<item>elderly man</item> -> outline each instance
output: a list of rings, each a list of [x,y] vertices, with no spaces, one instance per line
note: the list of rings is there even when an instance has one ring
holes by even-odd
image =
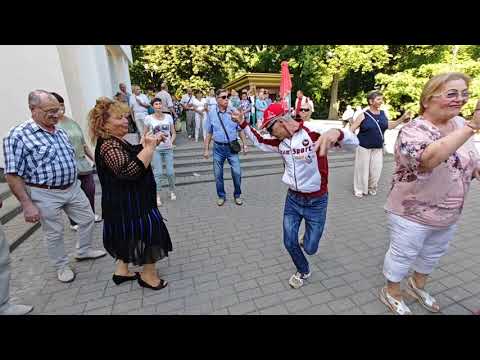
[[[148,113],[148,109],[150,106],[150,100],[146,95],[142,93],[140,87],[135,84],[132,88],[133,94],[130,99],[129,105],[133,114],[134,120],[138,130],[141,137],[144,131],[144,120]]]
[[[161,91],[158,92],[155,96],[155,98],[157,98],[161,100],[162,106],[162,112],[170,115],[175,119],[177,115],[175,113],[174,106],[171,95],[169,94],[168,89],[166,83],[162,83],[161,86]]]
[[[3,227],[0,223],[0,315],[24,315],[32,311],[34,307],[27,305],[13,304],[9,302],[10,271],[9,262],[10,264],[9,250],[9,246],[6,239],[5,234],[3,230]],[[0,198],[0,209],[2,205],[2,200]]]
[[[119,86],[120,92],[125,98],[128,105],[129,107],[130,105],[130,99],[131,95],[127,90],[127,88],[125,84],[124,83],[120,83]]]
[[[194,139],[195,123],[195,114],[193,102],[194,99],[192,89],[187,87],[187,94],[184,95],[181,100],[180,103],[186,113],[186,131],[189,139]]]
[[[328,170],[327,151],[334,145],[355,149],[358,144],[358,140],[354,134],[348,130],[332,129],[326,130],[318,127],[310,122],[306,123],[294,121],[287,115],[279,103],[273,103],[265,111],[262,125],[274,138],[265,138],[246,122],[242,112],[235,112],[232,117],[240,126],[253,143],[260,149],[267,152],[277,152],[283,158],[285,169],[282,181],[289,186],[284,210],[283,227],[284,244],[295,265],[297,272],[290,277],[289,285],[294,288],[299,288],[311,274],[308,262],[299,244],[298,235],[300,223],[305,218],[305,231],[303,249],[306,254],[312,255],[317,252],[326,219],[326,215],[328,200]]]
[[[237,132],[240,132],[240,136],[244,145],[243,148],[245,153],[245,147],[246,141],[245,136],[237,124],[231,119],[232,113],[236,109],[228,107],[228,92],[224,89],[220,89],[216,91],[217,102],[217,106],[213,107],[208,110],[205,127],[207,136],[204,141],[204,156],[207,160],[209,156],[209,145],[213,136],[214,142],[213,154],[214,172],[218,199],[216,205],[221,206],[224,204],[226,196],[224,186],[223,169],[225,160],[227,160],[231,168],[231,173],[234,185],[234,200],[237,205],[242,205],[241,192],[241,173],[240,162],[238,154],[239,148],[236,152],[231,143],[237,141]]]
[[[32,91],[27,97],[32,118],[11,129],[3,141],[6,179],[13,193],[22,205],[24,215],[26,222],[35,223],[40,221],[48,248],[48,254],[51,262],[56,269],[58,280],[62,282],[72,282],[76,276],[69,265],[69,258],[64,247],[64,221],[61,210],[65,211],[67,215],[79,225],[79,246],[74,257],[78,260],[95,259],[106,255],[105,251],[95,250],[91,247],[94,222],[94,213],[77,177],[77,169],[74,150],[65,131],[56,127],[62,112],[62,107],[56,98],[48,92],[43,90]]]

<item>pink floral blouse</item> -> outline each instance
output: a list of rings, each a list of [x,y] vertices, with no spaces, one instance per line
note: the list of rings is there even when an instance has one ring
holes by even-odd
[[[400,129],[395,146],[395,158],[396,166],[393,176],[391,188],[385,207],[386,211],[399,215],[419,223],[436,227],[446,227],[452,225],[459,219],[475,168],[480,165],[480,157],[471,138],[444,162],[431,171],[421,173],[419,169],[421,156],[428,145],[443,137],[438,128],[421,117],[418,117]],[[455,129],[465,126],[465,120],[461,117],[454,117],[451,121]]]

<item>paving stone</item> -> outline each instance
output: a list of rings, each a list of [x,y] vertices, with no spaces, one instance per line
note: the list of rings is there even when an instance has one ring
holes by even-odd
[[[98,299],[92,300],[87,302],[86,306],[85,311],[90,311],[94,309],[102,308],[106,308],[106,307],[110,308],[110,313],[112,310],[112,305],[113,305],[115,301],[115,297],[113,296],[108,296],[110,297],[105,297]]]
[[[443,309],[442,308],[441,312],[446,315],[472,315],[472,312],[467,309],[464,307],[458,304],[453,304]]]
[[[305,309],[312,306],[312,304],[309,300],[308,298],[300,298],[298,299],[292,300],[286,303],[285,305],[289,313],[296,313]]]
[[[93,309],[95,310],[85,311],[84,315],[111,315],[113,306],[105,306],[107,307],[97,308]],[[87,305],[88,307],[88,304]]]
[[[315,305],[322,304],[326,303],[334,299],[334,297],[329,291],[325,291],[320,293],[309,296],[308,295],[308,299],[312,302],[311,303]]]
[[[126,313],[132,310],[136,310],[142,306],[142,300],[131,300],[133,301],[129,301],[115,304],[113,308],[112,314],[119,314]]]
[[[278,306],[269,307],[262,310],[260,310],[260,314],[263,315],[284,315],[288,314],[288,312],[284,305],[276,305]]]
[[[339,299],[329,302],[328,305],[335,313],[339,313],[348,309],[349,309],[356,306],[355,305],[350,299],[346,298],[342,299]]]
[[[265,295],[260,288],[257,287],[257,288],[250,289],[240,292],[237,294],[240,302],[244,302],[245,301],[250,300],[261,297]]]
[[[326,304],[322,304],[320,305],[316,305],[308,308],[296,313],[298,315],[330,315],[334,314],[332,310]]]
[[[256,308],[254,302],[250,300],[250,301],[241,302],[241,303],[231,306],[228,309],[230,314],[235,315],[242,315],[256,310]]]

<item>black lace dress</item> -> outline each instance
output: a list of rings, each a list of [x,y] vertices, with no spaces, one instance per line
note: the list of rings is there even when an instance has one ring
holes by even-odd
[[[104,247],[111,256],[124,262],[136,265],[151,264],[167,256],[172,249],[172,243],[166,226],[156,204],[156,186],[151,166],[145,167],[143,163],[136,155],[143,149],[142,145],[133,145],[116,138],[98,140],[95,151],[95,159],[102,190],[102,213],[104,221],[103,236]]]

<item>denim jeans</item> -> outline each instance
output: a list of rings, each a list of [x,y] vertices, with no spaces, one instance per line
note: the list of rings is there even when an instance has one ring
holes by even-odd
[[[241,172],[239,156],[240,155],[232,153],[228,144],[222,144],[214,143],[213,152],[213,162],[216,185],[216,189],[218,198],[226,199],[225,198],[224,180],[223,173],[223,169],[225,160],[227,160],[231,168],[231,173],[234,185],[234,198],[239,198],[241,194]]]
[[[320,197],[308,197],[300,194],[296,194],[289,190],[287,194],[284,211],[283,227],[284,237],[284,244],[292,259],[299,273],[309,273],[309,264],[298,242],[298,234],[301,220],[305,218],[304,252],[310,255],[316,254],[318,248],[320,239],[322,235],[326,219],[328,200],[328,194],[325,194]]]
[[[162,187],[161,180],[163,173],[163,162],[167,163],[166,164],[166,175],[168,180],[170,192],[175,192],[175,182],[174,167],[173,152],[172,148],[167,150],[155,150],[152,161],[152,167],[155,179],[157,189],[157,193],[161,192]]]

